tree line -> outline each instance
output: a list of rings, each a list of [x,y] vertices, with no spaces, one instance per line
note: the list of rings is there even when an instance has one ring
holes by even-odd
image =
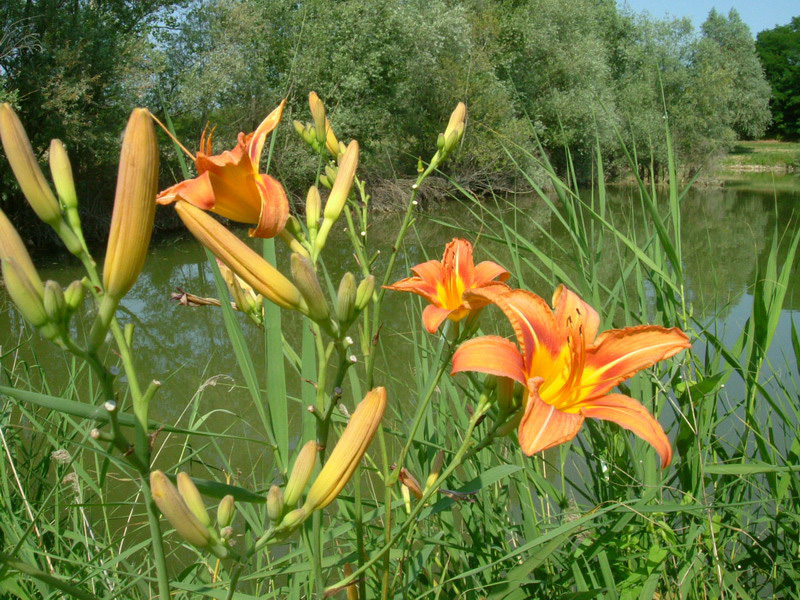
[[[66,141],[77,176],[84,208],[100,234],[109,220],[120,134],[127,114],[134,105],[147,106],[160,117],[169,112],[180,138],[193,150],[205,125],[215,126],[216,150],[231,146],[238,131],[250,131],[283,97],[289,98],[285,120],[308,120],[307,93],[314,89],[328,106],[333,127],[341,139],[357,138],[363,147],[363,171],[373,180],[413,175],[419,155],[427,155],[444,120],[458,101],[468,102],[469,132],[450,173],[472,186],[515,186],[521,173],[538,178],[537,155],[542,149],[559,169],[567,168],[567,148],[578,177],[590,173],[597,148],[610,175],[621,172],[627,147],[659,172],[666,163],[665,124],[666,116],[683,166],[694,172],[726,152],[737,138],[760,138],[772,121],[775,133],[797,132],[796,98],[772,120],[769,103],[773,93],[764,73],[779,68],[766,32],[759,34],[759,51],[749,29],[734,10],[725,15],[712,10],[698,31],[688,19],[657,19],[618,7],[615,0],[575,0],[567,6],[559,0],[351,0],[335,2],[324,0],[103,0],[9,0],[0,7],[0,101],[11,102],[25,123],[35,149],[43,153],[52,137]],[[301,175],[315,168],[290,125],[281,128],[271,168],[299,198],[306,184]],[[14,219],[21,202],[4,161],[0,168],[0,206]],[[163,143],[164,186],[182,178],[172,145]]]

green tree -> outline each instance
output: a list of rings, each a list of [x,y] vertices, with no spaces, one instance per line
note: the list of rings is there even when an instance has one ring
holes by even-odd
[[[756,48],[763,64],[767,79],[772,89],[772,123],[769,130],[770,134],[795,140],[800,138],[800,16],[793,18],[789,24],[760,32],[757,37]]]

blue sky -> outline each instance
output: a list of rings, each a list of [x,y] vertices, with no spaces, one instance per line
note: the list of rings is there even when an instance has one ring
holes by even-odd
[[[661,18],[667,16],[680,17],[689,16],[697,29],[701,25],[712,8],[716,8],[718,12],[727,14],[731,8],[736,9],[744,22],[749,26],[754,37],[760,31],[789,23],[793,16],[800,16],[800,1],[796,0],[668,0],[617,0],[620,6],[627,5],[636,12],[648,11],[652,17]]]

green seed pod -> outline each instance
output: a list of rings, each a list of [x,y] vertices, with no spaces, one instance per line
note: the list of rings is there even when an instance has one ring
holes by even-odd
[[[285,506],[292,508],[297,504],[314,470],[318,450],[316,441],[313,440],[306,443],[301,449],[295,462],[285,489],[284,500]]]
[[[211,520],[205,507],[203,499],[199,491],[189,475],[184,472],[180,472],[177,476],[177,488],[188,507],[194,515],[203,525],[207,527],[211,525]]]
[[[321,323],[325,321],[329,318],[329,308],[323,293],[312,263],[308,258],[294,252],[291,257],[291,271],[294,282],[307,304],[307,313],[310,318],[315,321]]]
[[[267,510],[268,516],[271,522],[276,523],[280,518],[283,513],[285,504],[284,501],[284,496],[281,488],[276,485],[272,485],[267,496]]]
[[[355,311],[357,292],[357,285],[355,276],[351,272],[346,272],[340,282],[337,295],[336,316],[340,323],[348,323],[354,319]]]
[[[44,285],[43,303],[45,311],[50,321],[55,324],[61,323],[66,316],[66,304],[64,294],[60,285],[56,281],[47,280]]]
[[[364,309],[372,299],[375,287],[375,280],[374,276],[370,274],[361,281],[358,287],[356,297],[356,310],[360,311]]]
[[[68,285],[64,293],[65,307],[67,316],[71,316],[82,305],[85,295],[85,288],[81,282],[77,280]]]
[[[235,504],[234,497],[229,494],[224,497],[218,506],[217,513],[217,526],[221,529],[227,528],[232,522],[235,512]]]

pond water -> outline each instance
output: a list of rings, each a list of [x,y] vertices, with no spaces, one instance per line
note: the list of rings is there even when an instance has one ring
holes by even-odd
[[[186,234],[155,244],[138,284],[121,305],[121,319],[136,325],[135,349],[141,380],[158,379],[164,384],[152,405],[152,419],[185,427],[191,419],[209,418],[208,428],[262,440],[258,414],[244,385],[228,340],[219,308],[182,306],[169,298],[177,288],[202,296],[215,296],[213,279],[201,247]],[[753,287],[757,272],[765,266],[774,232],[783,235],[796,224],[800,191],[763,191],[736,189],[694,189],[682,200],[683,248],[688,294],[695,316],[713,325],[726,343],[735,341],[751,312]],[[505,250],[482,236],[481,220],[456,201],[420,213],[398,259],[395,278],[405,277],[409,266],[430,258],[440,258],[445,244],[457,234],[477,242],[476,260],[492,259],[502,262]],[[401,402],[415,378],[411,346],[407,334],[420,305],[408,294],[388,293],[385,300],[383,338],[390,351],[379,358],[377,383],[388,385],[395,419],[408,419],[413,412],[413,402]],[[12,369],[11,359],[26,361],[29,375],[39,390],[44,371],[49,389],[56,395],[66,389],[69,358],[27,328],[0,289],[0,358],[27,338],[32,345],[2,359],[4,369]],[[800,279],[793,277],[770,357],[776,377],[787,376],[794,363],[791,336],[791,319],[800,306]],[[270,469],[266,446],[219,440],[220,455],[228,457],[228,464],[207,465],[212,468],[237,470]],[[621,188],[609,191],[609,216],[616,223],[630,223],[634,232],[643,216],[633,189]],[[521,197],[515,218],[531,218],[558,240],[567,236],[541,200]],[[358,271],[346,240],[332,237],[324,257],[335,283],[345,270]],[[402,215],[376,216],[368,234],[372,245],[387,254]],[[82,276],[78,265],[57,258],[37,261],[43,279],[55,279],[63,285]],[[267,360],[260,331],[239,314],[263,386]],[[301,431],[303,386],[311,385],[289,374],[288,395],[294,403],[291,442],[295,444]],[[300,353],[301,321],[296,316],[284,313],[285,334],[289,344]],[[548,299],[557,280],[545,281],[531,273],[525,285]],[[531,240],[545,251],[551,244],[537,228],[518,222],[520,231],[530,230]],[[288,272],[288,251],[277,241],[279,266]],[[618,275],[613,265],[600,275],[611,281]],[[167,453],[186,451],[177,439]],[[384,263],[379,256],[374,272],[383,273]],[[732,381],[728,394],[741,394]],[[345,398],[348,407],[358,400]]]

